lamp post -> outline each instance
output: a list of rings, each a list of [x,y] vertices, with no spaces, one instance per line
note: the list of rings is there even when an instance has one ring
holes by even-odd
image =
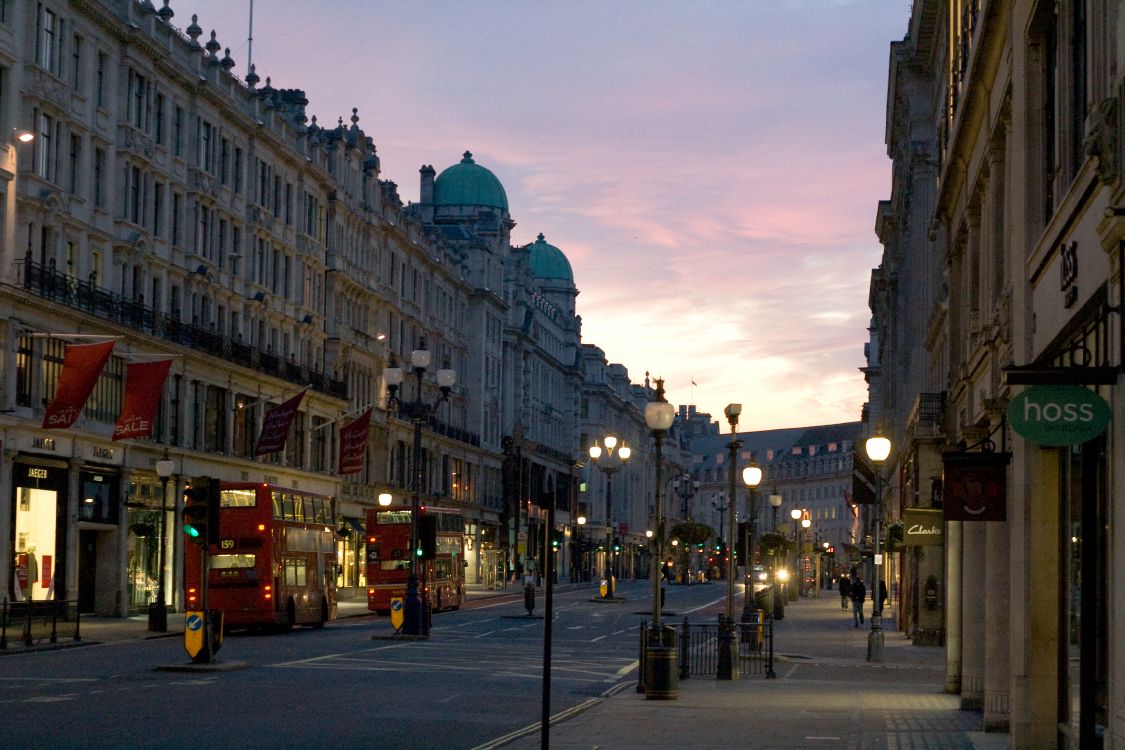
[[[723,410],[731,429],[731,439],[728,444],[729,458],[728,496],[726,509],[729,513],[726,545],[727,555],[726,567],[727,587],[725,614],[720,624],[717,679],[733,679],[733,666],[731,650],[733,619],[734,581],[734,545],[737,456],[741,444],[737,437],[738,418],[741,412],[741,404],[731,403]]]
[[[790,595],[790,601],[796,601],[799,593],[798,576],[799,571],[800,541],[799,523],[803,512],[799,508],[795,508],[790,511],[790,518],[792,519],[794,532],[793,536],[794,546],[793,575],[790,579],[789,587]]]
[[[743,469],[742,476],[749,492],[748,503],[747,538],[744,546],[747,559],[745,563],[746,569],[743,609],[741,621],[749,626],[753,619],[753,569],[756,516],[756,489],[762,478],[762,471],[751,458],[751,464]]]
[[[806,557],[804,551],[808,537],[808,531],[811,526],[811,520],[807,517],[803,517],[800,523],[802,529],[801,538],[801,544],[802,552],[801,561],[802,563],[801,568],[800,587],[802,595],[808,595],[807,582],[805,574]],[[802,512],[807,514],[807,511]]]
[[[148,616],[148,630],[154,632],[167,632],[166,577],[165,569],[166,563],[167,485],[176,465],[169,457],[166,447],[163,457],[157,461],[155,466],[157,474],[161,482],[161,495],[159,528],[158,575],[158,585],[157,600],[150,605]]]
[[[884,636],[881,623],[882,602],[879,587],[881,580],[880,526],[882,510],[882,468],[891,451],[891,441],[884,437],[876,436],[868,439],[865,444],[865,449],[875,468],[876,489],[875,497],[874,544],[874,558],[873,577],[871,589],[872,606],[871,627],[869,634],[867,660],[871,662],[882,662],[884,658]]]
[[[690,502],[698,490],[698,483],[687,472],[670,480],[673,488],[680,500],[680,517],[691,522]],[[691,545],[687,546],[687,566],[684,583],[690,585],[692,574]]]
[[[588,560],[588,554],[585,550],[582,538],[578,532],[585,528],[588,519],[585,515],[581,514],[576,517],[577,528],[575,540],[579,549],[579,557],[577,569],[579,572],[579,578],[583,580],[588,580],[589,574],[589,570],[587,566]]]
[[[425,345],[425,337],[421,338],[418,348],[411,352],[411,364],[416,380],[415,400],[411,402],[403,402],[397,395],[404,378],[404,370],[398,366],[393,354],[388,366],[384,371],[384,378],[389,391],[388,408],[394,404],[399,415],[409,417],[413,423],[412,489],[411,510],[411,563],[404,609],[402,631],[406,635],[429,635],[429,602],[422,603],[419,593],[425,589],[425,567],[419,565],[418,552],[418,517],[420,506],[420,496],[423,490],[422,426],[441,402],[446,401],[456,380],[456,372],[448,367],[448,361],[436,374],[436,380],[442,394],[434,404],[427,404],[422,397],[422,382],[424,373],[431,365],[432,355]],[[420,566],[422,571],[421,583],[418,575]]]
[[[652,621],[646,645],[646,660],[645,690],[647,699],[676,699],[675,681],[678,673],[675,668],[675,642],[664,644],[661,620],[661,580],[663,569],[663,543],[665,535],[663,512],[662,481],[662,444],[674,421],[675,407],[665,399],[664,379],[656,378],[654,398],[645,405],[645,421],[653,437],[655,446],[655,499],[653,519],[654,530],[652,562],[650,572],[652,587]]]
[[[602,440],[604,448],[596,443],[589,447],[589,454],[593,462],[606,476],[606,509],[607,541],[606,576],[606,588],[604,598],[609,601],[614,598],[614,552],[612,542],[613,527],[612,504],[612,477],[621,468],[631,455],[630,447],[612,435],[606,435]]]
[[[783,497],[779,494],[771,494],[769,497],[769,502],[772,510],[771,529],[771,533],[777,534],[777,512],[783,501]],[[774,552],[772,565],[776,568],[776,551]]]

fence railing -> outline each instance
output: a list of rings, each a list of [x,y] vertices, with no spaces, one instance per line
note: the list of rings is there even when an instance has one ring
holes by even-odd
[[[773,619],[765,610],[753,610],[750,621],[727,623],[721,614],[719,623],[692,623],[685,617],[681,623],[665,625],[662,639],[663,645],[676,645],[679,680],[686,680],[693,676],[706,676],[717,677],[727,672],[727,654],[729,654],[729,672],[732,678],[742,675],[762,675],[768,679],[776,677],[773,664]],[[641,624],[640,675],[645,675],[646,638],[652,637],[646,624]]]
[[[80,641],[80,618],[76,601],[54,600],[10,602],[6,596],[0,603],[0,649],[7,649],[10,637],[27,646],[34,646],[47,639],[50,643],[57,643],[59,637],[72,637],[74,641]]]

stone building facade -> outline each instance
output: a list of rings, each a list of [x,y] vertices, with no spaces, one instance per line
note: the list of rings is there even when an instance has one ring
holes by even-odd
[[[959,694],[964,708],[981,710],[983,730],[1008,733],[1012,748],[1125,748],[1125,674],[1119,654],[1125,638],[1120,528],[1111,521],[1125,510],[1119,483],[1124,464],[1120,375],[1122,363],[1122,250],[1125,240],[1125,188],[1123,184],[1125,73],[1121,63],[1125,17],[1118,3],[1093,0],[974,2],[914,2],[908,35],[892,45],[886,135],[893,177],[891,198],[879,206],[877,228],[885,253],[872,277],[868,428],[889,435],[895,446],[886,474],[892,480],[888,506],[941,508],[944,518],[942,628],[947,654],[947,690]],[[1086,417],[1086,403],[1106,409],[1108,427]]]

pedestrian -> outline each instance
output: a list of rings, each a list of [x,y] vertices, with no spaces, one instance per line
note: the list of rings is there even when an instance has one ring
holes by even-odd
[[[865,585],[861,579],[857,578],[850,583],[849,591],[853,606],[853,613],[854,627],[858,628],[860,624],[864,623],[863,607],[866,599],[866,589]]]
[[[880,579],[878,583],[878,612],[881,616],[885,603],[886,604],[888,597],[886,585],[884,581]]]
[[[846,611],[848,609],[848,605],[850,585],[850,580],[846,575],[842,575],[839,580],[839,590],[842,609]]]

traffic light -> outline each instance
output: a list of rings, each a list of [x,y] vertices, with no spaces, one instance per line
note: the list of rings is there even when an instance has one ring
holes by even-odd
[[[620,552],[621,548],[620,538],[614,537],[612,544],[612,548],[614,552]]]
[[[551,530],[551,547],[553,552],[557,552],[561,548],[562,540],[562,530]]]
[[[184,491],[183,530],[190,540],[198,544],[217,544],[219,535],[220,480],[209,477],[197,477]]]
[[[418,546],[417,554],[420,559],[427,560],[431,560],[436,558],[437,534],[437,517],[434,515],[419,515],[417,522]]]

